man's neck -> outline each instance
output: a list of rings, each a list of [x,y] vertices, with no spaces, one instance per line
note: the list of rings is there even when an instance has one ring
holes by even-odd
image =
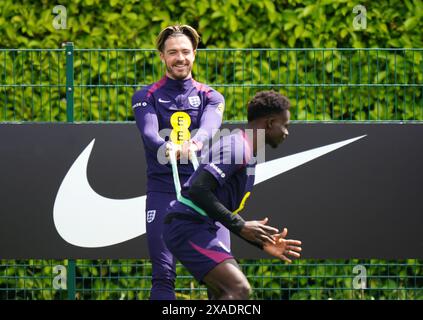
[[[247,123],[246,128],[250,134],[249,135],[250,139],[252,140],[253,152],[254,156],[258,155],[257,154],[258,145],[257,144],[257,131],[258,129],[262,129],[260,125],[257,121],[251,121]],[[251,135],[250,131],[251,133],[252,131],[252,137]]]
[[[167,71],[166,73],[166,77],[168,77],[170,79],[177,81],[184,81],[192,78],[192,74],[191,73],[186,77],[183,79],[176,79],[171,76],[170,75]]]

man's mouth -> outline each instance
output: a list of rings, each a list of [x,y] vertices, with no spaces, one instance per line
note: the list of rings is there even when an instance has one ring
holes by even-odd
[[[187,68],[187,65],[175,65],[174,68],[181,71]]]

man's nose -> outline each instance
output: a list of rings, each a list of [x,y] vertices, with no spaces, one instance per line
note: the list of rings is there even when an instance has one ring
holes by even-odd
[[[178,52],[176,57],[178,61],[179,60],[184,60],[184,56],[182,52]]]

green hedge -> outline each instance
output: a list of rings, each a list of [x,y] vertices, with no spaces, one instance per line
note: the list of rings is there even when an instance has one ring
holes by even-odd
[[[202,36],[201,46],[210,49],[198,53],[194,73],[196,79],[211,85],[224,94],[227,102],[225,120],[245,120],[245,103],[258,90],[273,88],[287,95],[292,100],[293,120],[423,120],[423,62],[421,50],[342,50],[288,51],[281,48],[337,48],[390,47],[395,48],[422,47],[422,1],[362,2],[367,8],[367,30],[355,31],[352,25],[354,5],[346,1],[219,1],[118,1],[80,0],[67,4],[67,30],[55,30],[52,26],[54,1],[41,1],[41,5],[35,6],[29,1],[0,1],[0,31],[3,35],[0,41],[2,48],[60,48],[63,41],[73,41],[76,49],[87,48],[153,48],[156,35],[163,27],[176,22],[188,23],[197,28]],[[157,81],[163,74],[163,68],[155,51],[76,51],[74,59],[75,97],[75,121],[101,120],[112,121],[133,120],[130,100],[135,88]],[[15,51],[0,51],[0,121],[66,121],[65,52]],[[276,48],[272,50],[212,50],[212,48]]]
[[[52,23],[54,17],[53,8],[60,2],[51,0],[39,0],[36,5],[32,0],[1,0],[0,5],[0,35],[0,46],[7,48],[58,48],[63,41],[73,41],[80,48],[153,48],[156,35],[163,27],[177,22],[189,24],[197,28],[202,37],[202,47],[235,48],[262,47],[266,48],[321,47],[392,47],[396,48],[409,47],[421,48],[423,44],[421,33],[423,26],[423,4],[421,0],[366,1],[354,2],[346,0],[280,0],[276,1],[230,0],[205,0],[189,1],[168,0],[162,1],[138,0],[78,0],[68,1],[65,5],[67,9],[67,30],[54,30]],[[364,5],[367,10],[367,29],[363,31],[355,31],[352,25],[354,17],[353,9],[356,4]]]
[[[300,260],[288,265],[276,260],[241,260],[241,266],[250,281],[255,299],[293,299],[297,300],[308,299],[395,299],[423,300],[423,276],[422,261],[412,259],[397,261],[351,259],[353,260]],[[76,265],[76,288],[75,295],[77,299],[148,299],[151,282],[151,263],[145,260],[77,260]],[[69,293],[65,290],[53,289],[53,280],[56,275],[53,271],[55,265],[66,265],[66,261],[55,261],[33,260],[20,261],[0,260],[0,299],[66,299]],[[176,293],[178,299],[207,299],[206,289],[195,281],[185,268],[179,265],[177,269]],[[366,289],[355,289],[353,283],[358,273],[353,272],[356,265],[360,265],[366,268]]]

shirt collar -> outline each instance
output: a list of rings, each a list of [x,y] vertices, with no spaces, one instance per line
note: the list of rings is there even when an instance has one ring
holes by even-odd
[[[193,78],[191,77],[187,79],[181,80],[176,80],[172,79],[165,75],[166,81],[166,85],[171,88],[176,88],[174,89],[182,90],[182,89],[186,90],[192,87],[193,87]]]

